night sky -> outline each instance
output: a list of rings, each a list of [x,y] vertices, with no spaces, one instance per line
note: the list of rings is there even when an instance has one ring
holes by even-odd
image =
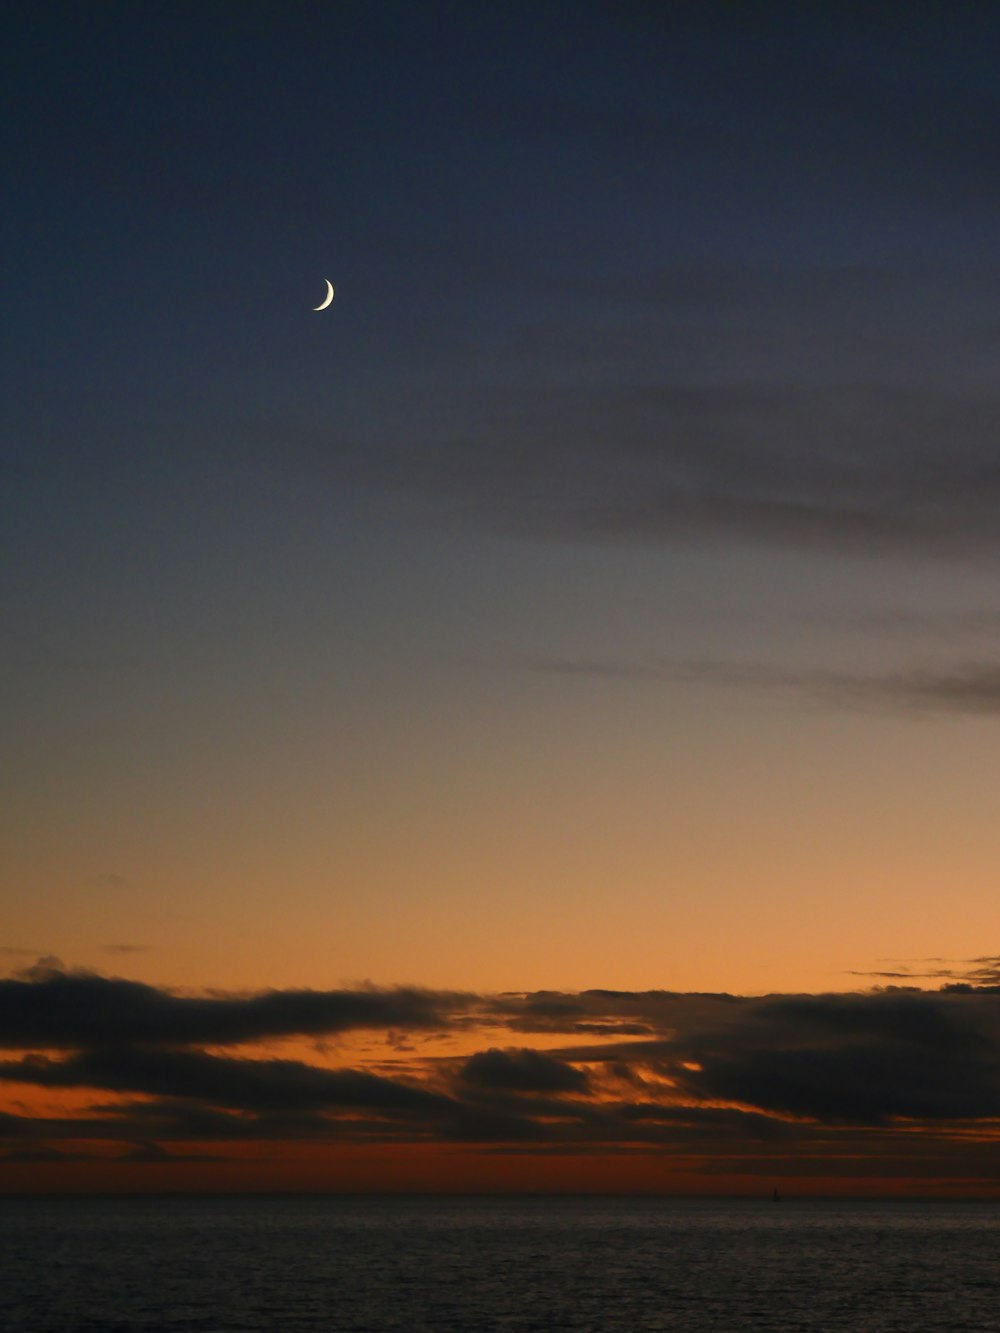
[[[5,298],[0,568],[3,790],[0,865],[0,1188],[325,1187],[592,1186],[752,1190],[781,1163],[817,1188],[983,1190],[994,1179],[1000,1067],[996,793],[1000,788],[1000,260],[1000,9],[984,5],[635,3],[610,4],[16,4],[4,20]]]

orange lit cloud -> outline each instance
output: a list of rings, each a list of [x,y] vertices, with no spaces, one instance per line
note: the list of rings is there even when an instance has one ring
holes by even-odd
[[[209,1188],[320,1188],[473,1188],[558,1186],[573,1162],[579,1188],[757,1189],[761,1178],[827,1180],[832,1188],[942,1188],[949,1179],[958,1191],[984,1189],[1000,1154],[1000,994],[962,984],[933,992],[897,989],[845,994],[761,996],[607,991],[480,995],[407,988],[191,995],[48,965],[0,982],[1,1183],[21,1189],[29,1167],[37,1186],[104,1173],[105,1189],[135,1171],[132,1187]],[[658,1164],[638,1172],[637,1159]]]

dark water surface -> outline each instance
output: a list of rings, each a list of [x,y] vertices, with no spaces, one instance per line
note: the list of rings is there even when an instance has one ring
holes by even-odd
[[[363,1199],[259,1196],[228,1198],[0,1199],[0,1330],[224,1330],[330,1329],[372,1333],[431,1333],[571,1330],[628,1333],[760,1330],[878,1333],[1000,1333],[1000,1206],[968,1203],[786,1203],[605,1199]]]

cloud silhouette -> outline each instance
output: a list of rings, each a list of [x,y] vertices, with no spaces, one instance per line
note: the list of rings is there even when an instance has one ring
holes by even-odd
[[[530,1049],[502,1050],[493,1048],[473,1055],[462,1068],[460,1076],[464,1082],[478,1087],[518,1092],[556,1092],[582,1093],[588,1091],[588,1080],[584,1072],[541,1052]]]
[[[991,983],[998,963],[991,954],[954,968],[984,981],[950,980],[936,992],[901,986],[850,994],[737,996],[727,994],[606,990],[475,995],[416,991],[267,992],[262,995],[187,997],[118,979],[41,969],[0,989],[7,1058],[0,1061],[0,1083],[14,1087],[27,1108],[26,1088],[68,1090],[75,1109],[65,1114],[0,1113],[0,1138],[14,1154],[74,1152],[89,1141],[121,1145],[119,1160],[179,1161],[185,1151],[225,1155],[225,1144],[314,1142],[478,1144],[485,1151],[567,1154],[670,1153],[696,1170],[745,1172],[852,1171],[860,1158],[891,1174],[972,1176],[1000,1164],[1000,1148],[990,1138],[1000,1098],[1000,988]],[[238,1037],[244,1047],[318,1023],[398,1031],[401,1010],[412,1022],[461,1033],[510,1034],[517,1044],[488,1046],[462,1058],[399,1049],[377,1070],[219,1052]],[[66,1017],[70,998],[95,1004],[82,1021]]]
[[[112,1047],[86,1051],[57,1061],[38,1055],[0,1064],[0,1078],[52,1087],[86,1087],[201,1100],[213,1105],[263,1110],[344,1106],[394,1111],[451,1109],[451,1102],[438,1094],[355,1070],[329,1070],[290,1060],[258,1060],[221,1057],[199,1051],[136,1047]]]
[[[0,1045],[64,1047],[129,1043],[191,1043],[230,1044],[286,1035],[324,1035],[364,1028],[432,1029],[446,1026],[451,1013],[469,1005],[468,997],[407,988],[322,991],[284,990],[246,996],[218,995],[188,997],[130,980],[62,970],[57,960],[44,960],[41,966],[13,979],[0,980]]]
[[[968,960],[950,960],[935,958],[912,961],[900,961],[896,968],[853,972],[852,975],[914,981],[931,978],[950,982],[954,985],[942,987],[946,990],[957,989],[969,990],[973,987],[981,991],[1000,985],[1000,957],[987,955]]]

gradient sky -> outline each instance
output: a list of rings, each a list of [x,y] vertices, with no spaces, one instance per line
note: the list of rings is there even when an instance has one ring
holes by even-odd
[[[1,947],[15,986],[117,975],[164,994],[426,987],[429,993],[723,992],[818,997],[879,982],[996,984],[1000,670],[1000,345],[998,11],[990,5],[650,4],[131,4],[16,6],[7,23],[5,158],[11,165],[3,360]],[[40,1033],[37,1046],[12,1038],[8,1062],[92,1048]],[[621,1100],[583,1059],[563,1093]],[[152,1097],[148,1079],[107,1074],[89,1084],[60,1083]],[[684,1090],[690,1104],[739,1096],[707,1078]],[[451,1001],[440,1015],[440,1059],[457,1060]],[[651,1042],[674,1030],[659,1011],[642,1019]],[[374,1069],[386,1051],[356,1047],[351,1057]],[[515,1039],[484,1026],[483,1050]],[[545,1039],[572,1055],[573,1029]],[[414,1066],[442,1097],[453,1084]],[[337,299],[314,314],[329,278]]]

